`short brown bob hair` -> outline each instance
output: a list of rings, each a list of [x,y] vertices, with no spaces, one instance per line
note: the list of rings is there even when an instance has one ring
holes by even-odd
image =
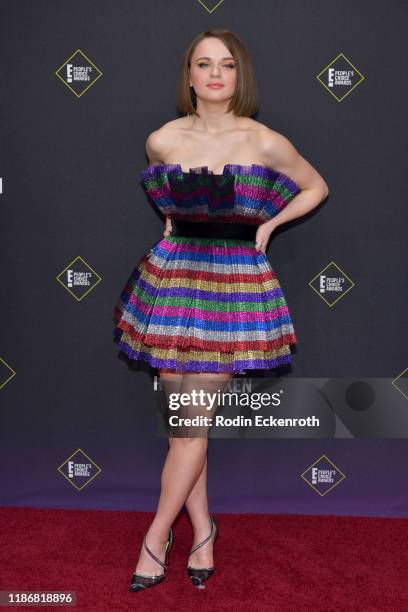
[[[235,92],[229,104],[228,111],[233,110],[235,115],[250,117],[259,111],[259,91],[250,57],[245,46],[238,36],[226,29],[214,29],[197,34],[185,51],[182,59],[176,95],[176,102],[178,110],[183,114],[198,114],[196,110],[196,95],[193,87],[189,87],[189,72],[191,65],[191,58],[199,42],[207,37],[215,37],[220,39],[228,49],[236,62],[237,74],[237,80]]]

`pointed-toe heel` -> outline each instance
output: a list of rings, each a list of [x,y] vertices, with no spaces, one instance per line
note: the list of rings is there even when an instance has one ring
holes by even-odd
[[[215,571],[215,567],[205,568],[195,568],[187,564],[187,572],[193,584],[198,588],[203,589],[207,587],[203,583],[207,580],[213,575]],[[219,529],[218,524],[214,516],[210,515],[211,529],[210,535],[200,543],[193,547],[190,552],[189,557],[199,548],[206,544],[214,534],[214,543],[217,537]]]
[[[214,572],[214,568],[194,568],[188,567],[188,573],[193,585],[201,589],[206,588],[206,585],[203,584],[206,580],[212,576]]]
[[[154,576],[142,574],[137,572],[133,573],[129,589],[130,592],[135,592],[147,589],[156,585],[163,581],[167,574],[168,562],[168,557],[173,541],[173,532],[170,527],[168,538],[166,545],[164,562],[159,559],[148,547],[146,541],[146,535],[144,538],[144,547],[148,553],[164,570],[162,574]]]

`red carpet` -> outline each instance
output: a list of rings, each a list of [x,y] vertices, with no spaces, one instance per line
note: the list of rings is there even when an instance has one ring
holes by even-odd
[[[1,546],[0,590],[75,590],[77,594],[77,607],[40,607],[46,609],[113,611],[141,610],[146,611],[177,610],[290,611],[392,611],[408,610],[408,519],[252,514],[228,515],[215,512],[220,528],[214,551],[216,572],[205,590],[198,590],[189,581],[185,568],[187,555],[192,543],[192,535],[187,517],[182,513],[174,525],[174,542],[170,556],[169,573],[164,582],[147,591],[129,594],[127,588],[139,554],[139,548],[153,515],[148,513],[17,508],[0,508]],[[39,608],[21,606],[15,609],[32,611]]]

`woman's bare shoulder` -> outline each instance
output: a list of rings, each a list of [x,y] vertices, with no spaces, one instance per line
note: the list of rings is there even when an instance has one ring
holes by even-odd
[[[241,122],[241,127],[248,132],[249,135],[248,140],[258,152],[261,157],[263,153],[279,148],[292,146],[287,138],[276,130],[265,124],[248,117],[247,117]]]
[[[329,194],[329,189],[323,178],[317,171],[301,154],[297,149],[297,146],[285,135],[263,124],[257,123],[257,148],[260,158],[264,165],[275,169],[287,175],[293,179],[301,189],[314,188],[321,190],[325,197]]]
[[[169,152],[174,148],[175,140],[185,124],[185,117],[181,117],[167,122],[149,134],[146,140],[146,153],[151,164],[160,163],[169,156]]]
[[[279,140],[283,135],[269,126],[265,124],[255,120],[251,118],[247,118],[247,125],[249,129],[253,132],[255,138],[267,140],[272,140],[274,139]]]
[[[251,129],[251,134],[254,143],[261,156],[271,157],[275,151],[286,151],[287,153],[294,152],[295,148],[289,139],[283,134],[265,124],[251,119],[252,124],[249,124]]]

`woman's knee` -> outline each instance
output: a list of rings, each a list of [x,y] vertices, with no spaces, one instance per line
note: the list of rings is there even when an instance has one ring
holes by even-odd
[[[201,437],[196,436],[192,437],[169,437],[169,443],[170,445],[174,444],[176,447],[183,448],[191,448],[195,446],[200,448],[203,447],[205,448],[208,444],[208,438],[203,436]]]

